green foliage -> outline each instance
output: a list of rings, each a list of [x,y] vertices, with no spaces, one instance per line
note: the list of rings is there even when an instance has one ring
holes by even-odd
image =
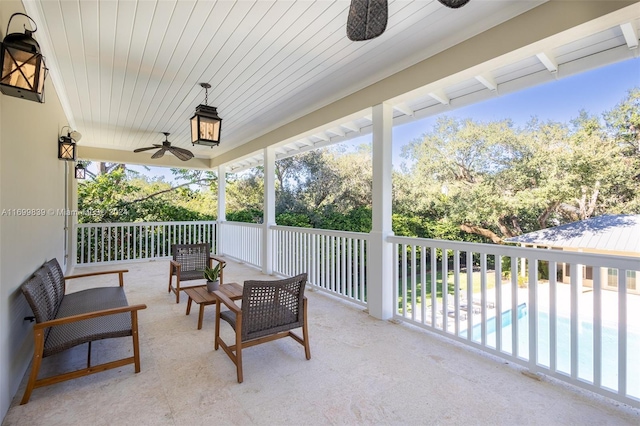
[[[283,213],[276,216],[276,224],[283,226],[287,226],[307,228],[311,228],[310,218],[307,215],[299,213]]]
[[[226,220],[231,221],[249,223],[261,223],[263,218],[262,209],[250,208],[241,210],[228,212],[226,214]]]
[[[506,238],[551,226],[604,214],[639,214],[640,208],[640,88],[635,88],[611,110],[596,118],[581,110],[571,123],[542,122],[534,117],[526,126],[517,129],[510,120],[487,122],[441,117],[432,130],[405,146],[403,154],[409,165],[393,172],[393,230],[395,235],[476,242],[501,242]],[[372,157],[370,144],[353,149],[323,148],[276,161],[276,220],[279,225],[363,232],[370,232],[372,224]],[[184,184],[174,188],[167,182],[130,173],[124,166],[101,163],[99,175],[78,184],[79,202],[80,222],[109,222],[211,220],[215,218],[217,209],[217,176],[211,171],[172,169],[173,174]],[[227,221],[262,223],[264,170],[257,167],[241,173],[227,176],[226,191]],[[508,273],[510,265],[503,265],[503,271]]]
[[[208,281],[217,281],[219,278],[221,272],[224,267],[226,267],[226,263],[218,263],[212,268],[208,266],[205,266],[203,273],[203,277]]]

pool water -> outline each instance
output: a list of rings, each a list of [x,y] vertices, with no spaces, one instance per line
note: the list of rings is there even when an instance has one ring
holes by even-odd
[[[618,327],[602,326],[601,379],[602,386],[614,391],[618,390]],[[589,383],[593,383],[593,324],[589,321],[581,321],[579,325],[578,350],[578,378]],[[556,370],[567,375],[571,375],[571,325],[570,318],[558,316],[556,320]],[[640,398],[640,363],[638,359],[640,352],[640,335],[632,330],[627,330],[627,395]],[[550,348],[549,317],[547,312],[539,312],[537,323],[538,332],[537,355],[537,363],[548,368],[550,364]],[[526,304],[522,303],[517,307],[518,347],[518,353],[521,358],[529,359],[529,319]],[[501,334],[503,352],[512,353],[512,314],[511,309],[503,312],[501,316],[502,322]],[[496,348],[496,317],[487,320],[486,337],[487,346]],[[481,342],[481,324],[474,324],[472,339],[476,342]],[[460,335],[466,338],[466,330],[462,330]]]

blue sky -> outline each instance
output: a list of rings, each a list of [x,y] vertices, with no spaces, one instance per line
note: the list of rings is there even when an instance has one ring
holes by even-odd
[[[510,118],[516,126],[522,126],[534,116],[544,121],[551,120],[561,122],[567,122],[576,117],[582,108],[590,114],[600,115],[604,112],[611,109],[625,97],[629,89],[640,86],[640,57],[603,67],[517,92],[493,98],[476,104],[460,108],[441,114],[394,127],[393,132],[393,159],[394,167],[399,167],[403,160],[400,156],[403,146],[427,132],[441,115],[446,115],[461,118],[472,118],[476,121],[493,121]],[[133,169],[148,175],[163,175],[166,181],[172,181],[172,176],[169,169],[150,166],[150,172],[139,166],[129,166]],[[353,146],[370,141],[371,136],[367,135],[344,143],[349,146]]]

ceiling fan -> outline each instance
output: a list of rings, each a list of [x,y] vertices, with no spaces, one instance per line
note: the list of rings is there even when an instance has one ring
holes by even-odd
[[[378,37],[385,31],[388,17],[388,7],[387,0],[351,0],[347,25],[347,35],[350,40],[355,41],[360,41],[369,40]],[[470,0],[437,0],[447,7],[457,9],[467,4]]]
[[[187,161],[194,157],[193,153],[188,150],[181,148],[172,146],[168,139],[170,133],[166,132],[162,132],[165,136],[165,141],[162,142],[163,145],[155,144],[151,147],[140,148],[133,151],[135,153],[156,149],[159,149],[150,158],[154,159],[162,158],[167,151],[171,153],[181,160],[183,161]]]

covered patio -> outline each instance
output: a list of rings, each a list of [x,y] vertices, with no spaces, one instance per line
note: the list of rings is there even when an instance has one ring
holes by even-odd
[[[637,56],[640,3],[632,1],[471,1],[458,16],[435,1],[390,1],[391,24],[385,37],[355,45],[344,37],[348,1],[119,1],[1,1],[0,22],[3,26],[14,12],[27,12],[40,26],[36,35],[51,67],[45,104],[0,95],[0,380],[2,424],[188,424],[215,420],[236,424],[361,423],[637,423],[640,389],[633,344],[638,327],[623,277],[637,268],[637,258],[575,253],[393,236],[392,225],[392,126]],[[37,390],[28,405],[15,406],[33,350],[32,326],[24,318],[32,314],[19,288],[45,260],[56,258],[66,271],[122,267],[124,260],[131,271],[126,278],[129,301],[150,306],[141,315],[142,372],[136,375],[124,368]],[[212,309],[208,309],[203,330],[196,330],[196,315],[184,316],[185,302],[177,306],[166,293],[168,239],[159,241],[160,229],[203,226],[215,229],[206,238],[218,254],[259,268],[230,263],[227,281],[310,272],[310,306],[311,361],[306,361],[298,345],[283,341],[246,350],[244,384],[235,384],[233,365],[221,351],[213,352]],[[86,136],[77,144],[78,160],[214,170],[220,179],[216,222],[205,224],[134,223],[78,225],[73,163],[56,158],[59,138],[75,129]],[[275,224],[275,161],[298,153],[370,133],[372,142],[372,231],[364,234],[284,227]],[[225,175],[255,166],[264,166],[264,224],[248,224],[225,221]],[[581,308],[582,289],[572,280],[567,305],[557,304],[555,273],[558,263],[618,270],[617,313],[606,319],[602,285],[596,282],[589,312]],[[224,120],[220,147],[191,146],[188,118],[203,97],[199,82],[217,83],[210,94]],[[161,141],[160,132],[170,132],[173,144],[193,151],[195,157],[185,162],[169,154],[158,160],[134,151]],[[425,293],[426,282],[436,283],[439,275],[453,279],[454,293]],[[83,347],[50,362],[49,369],[85,360]],[[494,323],[505,314],[511,329],[492,337],[488,302],[493,303]],[[585,320],[596,325],[587,344],[578,338]],[[607,333],[613,333],[616,356],[603,357]],[[525,290],[519,289],[518,265],[530,268]],[[549,281],[542,284],[535,269],[540,262],[549,266]],[[560,381],[601,394],[597,396],[563,386]],[[476,315],[464,315],[476,301],[482,306]],[[583,353],[594,354],[586,367],[579,362]],[[503,281],[502,264],[510,266],[511,275]],[[540,290],[548,292],[548,307],[541,303]],[[518,309],[525,304],[530,315],[520,318]],[[555,358],[572,352],[568,365]],[[538,313],[548,314],[548,323],[539,322]],[[568,338],[557,332],[561,321]]]
[[[376,320],[359,307],[320,292],[307,290],[312,359],[305,360],[303,347],[287,339],[249,348],[244,354],[245,380],[241,385],[236,382],[234,365],[221,350],[213,351],[213,331],[214,307],[207,307],[203,329],[196,330],[197,314],[185,315],[185,299],[178,306],[166,290],[167,259],[126,264],[125,286],[130,303],[146,303],[149,307],[139,315],[142,371],[135,375],[131,366],[35,390],[28,405],[18,405],[26,380],[22,384],[3,422],[3,426],[66,424],[117,425],[132,424],[175,425],[200,424],[486,424],[638,424],[638,410],[618,407],[588,392],[582,393],[545,378],[540,380],[524,374],[522,369],[460,346],[409,325]],[[86,361],[86,345],[45,360],[47,371],[73,367]],[[245,279],[272,279],[254,268],[231,261],[226,269],[226,280],[241,282]],[[131,351],[127,338],[99,343]],[[75,272],[122,268],[121,265],[76,268]],[[88,280],[92,284],[108,284],[109,277]],[[224,337],[230,337],[230,328],[223,325]],[[97,343],[92,353],[101,353]]]

